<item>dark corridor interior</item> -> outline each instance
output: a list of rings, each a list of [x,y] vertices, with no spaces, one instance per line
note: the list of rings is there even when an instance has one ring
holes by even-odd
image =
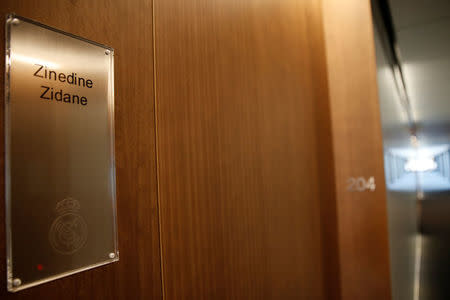
[[[377,66],[384,145],[386,182],[388,197],[389,230],[393,299],[398,300],[408,299],[427,300],[450,299],[450,120],[450,86],[447,81],[450,76],[450,2],[446,0],[427,1],[421,0],[387,0],[372,2],[375,27],[375,36],[377,51]]]

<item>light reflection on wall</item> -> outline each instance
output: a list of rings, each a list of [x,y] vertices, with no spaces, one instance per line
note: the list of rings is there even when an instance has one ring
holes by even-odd
[[[388,189],[394,191],[407,191],[414,190],[417,182],[418,182],[422,191],[426,192],[450,190],[450,145],[440,145],[438,146],[424,146],[415,150],[411,148],[394,148],[390,149],[385,152],[385,165],[386,181]]]
[[[437,169],[437,163],[433,160],[435,159],[428,157],[424,157],[426,158],[412,158],[407,161],[404,167],[406,171],[411,172],[420,172],[433,171]]]

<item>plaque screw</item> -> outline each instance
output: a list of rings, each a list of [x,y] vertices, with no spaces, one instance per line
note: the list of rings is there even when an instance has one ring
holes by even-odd
[[[110,50],[105,50],[105,54],[108,55],[110,54]]]
[[[116,257],[116,254],[114,253],[109,253],[109,258],[110,258],[112,259]]]
[[[13,286],[16,287],[20,286],[22,284],[21,279],[17,278],[13,279]]]
[[[16,25],[20,23],[20,20],[17,18],[13,18],[11,22],[13,25]]]

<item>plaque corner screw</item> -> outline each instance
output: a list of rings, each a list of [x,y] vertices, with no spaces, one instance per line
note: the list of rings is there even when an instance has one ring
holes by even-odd
[[[109,254],[109,258],[114,259],[116,256],[116,254],[112,252],[110,253]]]
[[[12,280],[14,281],[12,282],[14,287],[19,287],[22,283],[20,278],[16,278]]]
[[[110,54],[110,50],[105,50],[105,55],[109,55]]]
[[[11,24],[16,25],[18,25],[20,22],[21,21],[17,18],[13,18],[11,21]]]

